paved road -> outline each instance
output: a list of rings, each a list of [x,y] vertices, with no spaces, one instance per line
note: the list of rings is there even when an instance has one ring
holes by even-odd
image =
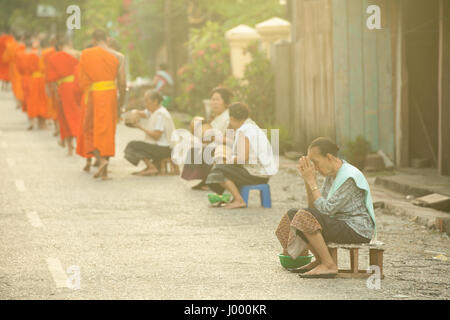
[[[424,298],[428,299],[449,298],[449,262],[434,261],[422,251],[426,249],[448,253],[450,247],[448,237],[431,233],[408,221],[379,212],[380,240],[390,244],[386,257],[386,277],[380,290],[367,289],[365,280],[305,280],[286,272],[280,266],[277,257],[280,247],[274,233],[282,213],[292,207],[302,207],[306,204],[300,179],[287,171],[282,171],[272,179],[273,209],[260,209],[257,195],[251,195],[250,209],[233,211],[209,208],[205,192],[190,191],[190,184],[177,177],[134,177],[129,174],[136,169],[123,160],[122,151],[128,141],[142,137],[139,132],[119,125],[117,136],[117,155],[112,161],[111,168],[113,180],[105,182],[94,180],[91,175],[81,172],[85,160],[78,157],[68,158],[49,131],[25,131],[27,124],[25,114],[15,109],[11,94],[0,93],[0,249],[0,298],[7,299],[347,299]],[[342,264],[349,261],[341,254]]]

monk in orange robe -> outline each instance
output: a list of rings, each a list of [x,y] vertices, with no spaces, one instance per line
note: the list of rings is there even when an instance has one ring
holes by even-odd
[[[47,101],[48,119],[52,120],[54,127],[55,131],[54,132],[54,136],[58,135],[59,128],[58,123],[58,117],[56,105],[56,100],[55,102],[57,92],[53,88],[53,84],[48,78],[48,61],[50,56],[56,51],[54,45],[55,47],[55,38],[53,37],[49,42],[48,46],[43,45],[44,49],[42,50],[41,55],[42,63],[44,67],[44,72],[46,85]]]
[[[15,96],[17,103],[17,108],[20,108],[23,104],[24,96],[23,87],[23,83],[22,78],[17,66],[17,55],[25,50],[25,45],[13,39],[6,43],[5,51],[2,57],[1,57],[3,61],[9,65],[9,77],[12,87],[13,92]]]
[[[9,41],[13,40],[12,36],[7,34],[3,34],[1,35],[0,36],[0,79],[2,82],[2,89],[3,91],[7,90],[7,86],[9,81],[10,81],[9,72],[9,67],[8,63],[3,60],[3,56],[6,50],[6,46]]]
[[[38,118],[39,129],[46,129],[46,120],[48,117],[48,104],[47,100],[44,67],[40,54],[39,48],[37,47],[38,43],[33,46],[32,50],[28,52],[27,63],[31,77],[29,84],[29,90],[27,99],[27,112],[30,119]]]
[[[83,50],[80,60],[79,81],[81,89],[85,92],[86,106],[85,118],[83,120],[84,139],[83,143],[87,153],[91,153],[101,162],[98,170],[94,177],[97,178],[101,177],[104,181],[108,179],[108,170],[109,158],[115,156],[115,135],[117,119],[117,103],[121,107],[125,98],[126,88],[126,82],[123,56],[107,46],[106,42],[107,38],[105,32],[101,30],[95,30],[92,36],[94,47]],[[119,98],[116,96],[119,90]]]
[[[31,39],[25,39],[25,49],[16,53],[15,58],[17,69],[20,75],[22,82],[23,95],[22,106],[22,111],[28,113],[29,94],[30,90],[31,76],[32,73],[31,70],[29,62],[28,64],[29,54],[32,50],[31,45]],[[30,125],[28,129],[29,130],[33,129],[34,123],[34,119],[29,117]]]
[[[77,139],[76,153],[82,157],[86,159],[86,164],[83,170],[86,172],[90,172],[90,170],[92,163],[93,153],[89,153],[87,143],[87,137],[92,137],[92,131],[87,132],[88,128],[85,128],[84,123],[86,118],[87,112],[87,104],[86,102],[88,94],[86,91],[86,93],[82,93],[79,101],[80,103],[81,111],[80,115],[81,119],[80,123],[79,132]],[[78,64],[75,74],[75,81],[79,84],[79,73],[80,65]],[[88,129],[93,129],[91,127]]]
[[[75,81],[75,74],[77,66],[79,62],[75,53],[71,48],[67,38],[60,38],[56,45],[56,51],[48,58],[48,81],[56,82],[58,92],[56,102],[59,106],[59,119],[61,139],[66,141],[69,156],[73,156],[73,139],[79,135],[81,111],[79,104],[78,92],[79,90],[78,85]]]

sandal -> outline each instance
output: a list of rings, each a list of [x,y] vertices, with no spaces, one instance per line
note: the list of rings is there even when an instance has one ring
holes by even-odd
[[[301,274],[303,274],[312,270],[313,269],[304,269],[299,268],[295,269],[286,269],[292,273]]]

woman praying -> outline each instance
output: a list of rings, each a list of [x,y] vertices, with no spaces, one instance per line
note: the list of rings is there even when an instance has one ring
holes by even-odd
[[[331,242],[345,244],[354,244],[369,243],[376,232],[375,218],[369,185],[363,174],[355,167],[337,157],[339,149],[335,143],[327,138],[318,138],[312,142],[308,149],[308,156],[300,158],[298,168],[304,181],[308,198],[308,208],[303,210],[295,209],[289,210],[283,217],[276,231],[276,235],[284,250],[283,254],[288,255],[295,259],[306,250],[310,250],[315,256],[314,262],[297,270],[304,278],[331,278],[337,275],[338,269],[328,250],[326,243]],[[316,177],[316,171],[326,177],[324,184],[319,190]]]

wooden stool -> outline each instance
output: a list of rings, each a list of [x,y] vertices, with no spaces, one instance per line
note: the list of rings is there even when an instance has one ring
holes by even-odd
[[[159,163],[160,170],[159,170],[161,175],[179,175],[180,171],[179,170],[179,166],[174,163],[173,162],[171,158],[166,158],[162,160]]]
[[[383,260],[384,244],[380,242],[371,244],[341,244],[329,243],[327,244],[330,254],[334,260],[337,266],[338,264],[337,249],[347,249],[350,253],[350,257],[351,267],[349,270],[343,269],[338,269],[338,278],[367,278],[371,276],[371,273],[369,273],[365,270],[359,270],[358,266],[359,262],[359,249],[369,248],[369,266],[377,265],[380,269],[381,279],[384,279],[383,268]]]

